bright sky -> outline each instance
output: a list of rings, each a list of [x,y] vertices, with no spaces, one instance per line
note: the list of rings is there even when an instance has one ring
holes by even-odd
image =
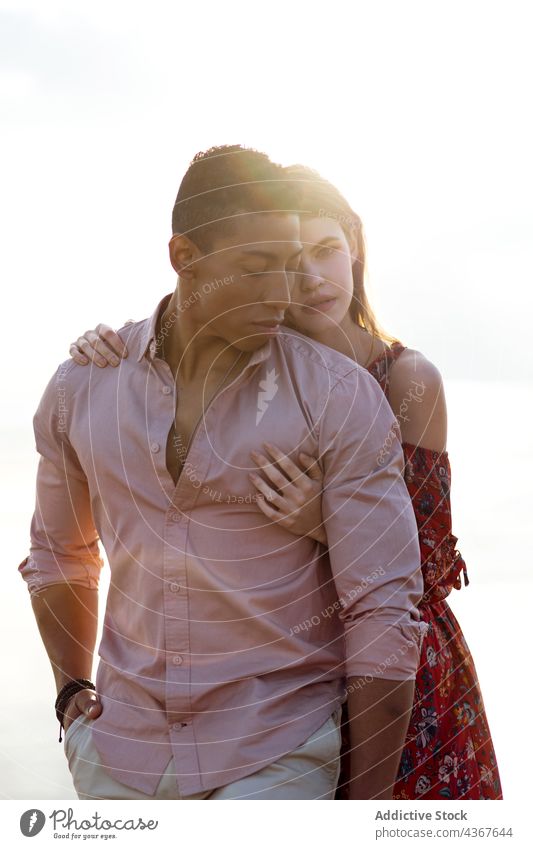
[[[53,370],[68,354],[69,341],[100,320],[119,326],[128,318],[145,318],[175,282],[167,258],[171,210],[181,176],[196,151],[216,144],[237,142],[263,149],[281,162],[299,161],[317,168],[341,187],[365,222],[370,262],[370,291],[381,321],[407,344],[427,354],[448,378],[522,380],[533,377],[530,334],[532,262],[527,246],[533,221],[530,108],[531,55],[526,3],[422,2],[231,2],[75,2],[0,0],[1,259],[8,366],[4,386],[11,421],[27,423]]]

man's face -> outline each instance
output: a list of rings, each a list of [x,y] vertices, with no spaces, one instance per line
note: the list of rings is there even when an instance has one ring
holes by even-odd
[[[199,333],[219,336],[240,350],[251,351],[261,347],[269,337],[279,331],[279,326],[290,303],[290,293],[302,248],[300,241],[300,223],[297,215],[272,213],[248,214],[237,216],[234,233],[215,238],[210,245],[210,250],[194,263],[194,277],[183,286],[181,281],[180,305],[182,310],[190,310],[189,316]],[[274,325],[270,328],[263,323]]]

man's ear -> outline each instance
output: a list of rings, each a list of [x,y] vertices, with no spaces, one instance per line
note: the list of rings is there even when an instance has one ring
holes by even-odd
[[[196,275],[195,268],[195,264],[202,255],[198,247],[187,236],[179,235],[173,235],[169,243],[169,250],[170,260],[173,268],[180,277],[190,280],[194,279]]]

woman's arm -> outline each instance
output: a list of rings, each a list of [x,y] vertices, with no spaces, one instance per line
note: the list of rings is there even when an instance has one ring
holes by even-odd
[[[437,601],[445,598],[453,588],[461,589],[460,573],[463,572],[465,587],[469,583],[465,561],[455,546],[458,540],[452,531],[451,501],[450,497],[451,473],[446,445],[447,427],[447,412],[442,378],[437,368],[418,351],[407,349],[400,355],[390,372],[389,400],[399,423],[406,462],[405,480],[412,502],[419,529],[421,559],[425,569],[425,600]]]
[[[437,368],[421,352],[407,348],[398,358],[391,369],[389,387],[389,402],[400,426],[402,442],[441,452],[446,451],[447,429],[447,410],[443,383],[441,375]]]

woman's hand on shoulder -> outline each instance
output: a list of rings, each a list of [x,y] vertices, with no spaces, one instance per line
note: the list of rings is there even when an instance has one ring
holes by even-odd
[[[110,365],[115,367],[119,365],[120,359],[128,355],[127,349],[120,336],[110,327],[104,324],[100,324],[93,330],[88,330],[74,342],[70,345],[69,352],[72,359],[79,365],[86,365],[91,361],[99,367],[103,368]]]
[[[407,347],[400,355],[391,368],[389,387],[389,402],[400,426],[402,441],[411,444],[442,452],[446,450],[447,428],[447,410],[442,376],[436,366],[420,352]]]

